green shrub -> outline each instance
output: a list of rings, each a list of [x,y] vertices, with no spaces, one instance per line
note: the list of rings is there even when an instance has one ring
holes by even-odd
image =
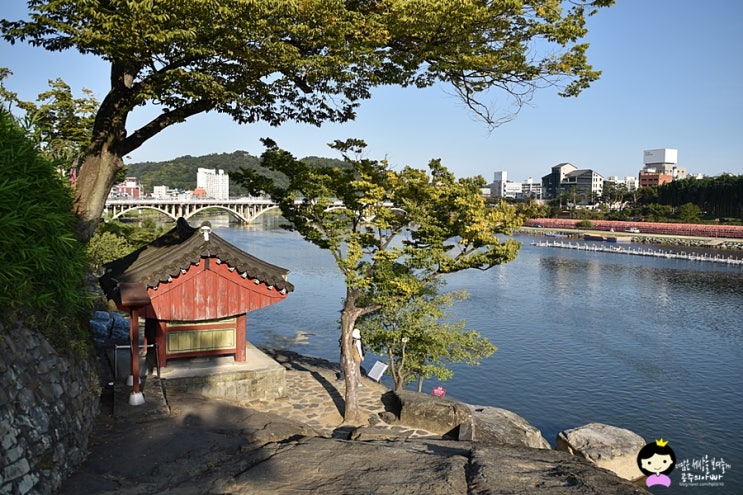
[[[724,217],[719,219],[719,223],[724,224],[735,225],[739,225],[743,224],[743,223],[742,219],[737,218],[733,217]]]
[[[577,228],[590,229],[592,229],[592,222],[589,220],[580,220],[575,224]]]
[[[103,264],[113,261],[126,255],[135,250],[131,243],[124,237],[116,234],[112,232],[103,230],[99,228],[94,234],[88,244],[87,251],[91,261],[93,271],[97,271],[101,268]]]
[[[23,314],[35,322],[52,344],[59,348],[77,348],[88,335],[87,329],[80,324],[91,305],[86,289],[87,260],[84,247],[74,237],[75,218],[72,212],[72,193],[51,162],[43,158],[24,130],[6,110],[0,108],[0,314],[5,317],[13,313]]]
[[[117,221],[107,222],[101,222],[88,244],[87,252],[94,272],[99,270],[103,264],[116,260],[151,242],[165,233],[168,229],[157,225],[152,218],[145,218],[141,225],[126,225]]]

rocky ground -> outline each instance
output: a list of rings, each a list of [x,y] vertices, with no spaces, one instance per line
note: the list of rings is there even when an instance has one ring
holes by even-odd
[[[112,410],[116,393],[110,389],[104,394],[101,413],[92,435],[88,460],[62,485],[61,494],[248,494],[312,494],[317,493],[350,494],[531,494],[647,494],[645,490],[577,457],[564,452],[483,442],[458,441],[423,435],[412,437],[403,425],[390,426],[383,423],[357,428],[337,427],[323,433],[296,418],[229,402],[168,390],[165,386],[167,399],[162,407],[156,402],[147,414],[117,414]],[[279,410],[287,411],[285,403]]]

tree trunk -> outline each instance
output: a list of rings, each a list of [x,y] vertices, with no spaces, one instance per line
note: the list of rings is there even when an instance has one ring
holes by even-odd
[[[343,370],[345,383],[345,393],[344,424],[357,425],[361,425],[363,420],[358,401],[358,381],[360,380],[359,371],[353,359],[353,350],[352,333],[356,320],[362,311],[355,306],[355,295],[352,289],[347,289],[347,294],[341,316],[341,341],[342,361],[341,365]]]
[[[401,391],[403,388],[404,382],[399,372],[399,368],[395,358],[393,350],[388,346],[387,351],[390,373],[393,379],[394,385],[394,391],[397,392]]]
[[[111,89],[102,102],[96,114],[92,135],[92,139],[77,179],[73,207],[78,222],[76,235],[81,242],[86,243],[90,240],[99,222],[109,193],[117,173],[124,166],[122,157],[128,152],[134,150],[143,142],[142,138],[133,141],[127,145],[122,145],[127,136],[126,125],[128,114],[134,106],[135,95],[132,91],[132,80],[138,69],[125,63],[113,61],[111,65]]]
[[[123,159],[118,155],[105,149],[97,154],[88,154],[81,168],[76,185],[73,210],[77,217],[78,223],[76,235],[81,242],[86,243],[90,240],[100,220],[110,190],[114,182],[116,174],[123,166]]]

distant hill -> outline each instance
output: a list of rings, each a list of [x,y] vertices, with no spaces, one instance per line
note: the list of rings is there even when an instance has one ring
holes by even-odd
[[[221,169],[228,173],[237,171],[242,168],[256,170],[260,169],[260,158],[252,155],[245,151],[237,151],[230,153],[212,154],[196,157],[188,155],[161,162],[144,162],[129,164],[126,173],[126,177],[136,177],[143,186],[145,193],[152,193],[154,186],[164,185],[173,188],[185,190],[193,190],[196,186],[196,176],[198,168]],[[343,160],[317,157],[304,157],[300,160],[311,166],[336,166],[343,167],[347,166]],[[230,185],[230,196],[239,196],[248,193],[245,189],[237,184],[231,178]],[[270,171],[266,171],[266,175],[275,175],[277,181],[286,180]]]

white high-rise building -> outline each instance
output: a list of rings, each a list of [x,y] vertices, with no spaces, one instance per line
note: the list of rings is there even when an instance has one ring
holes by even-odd
[[[678,161],[678,149],[671,149],[665,148],[663,149],[644,150],[643,157],[644,168],[647,170],[652,169],[659,173],[670,173],[675,168]]]
[[[500,198],[505,197],[507,178],[507,171],[500,171],[494,173],[494,181],[490,185],[491,197],[496,198]]]
[[[533,197],[534,198],[541,198],[541,183],[534,183],[533,178],[530,177],[520,183],[509,181],[507,171],[494,172],[494,181],[489,185],[490,189],[490,196],[494,198],[515,198],[520,199]]]
[[[229,199],[229,175],[224,173],[222,169],[217,170],[213,169],[198,168],[197,173],[197,188],[201,188],[206,192],[206,197],[223,200]]]

